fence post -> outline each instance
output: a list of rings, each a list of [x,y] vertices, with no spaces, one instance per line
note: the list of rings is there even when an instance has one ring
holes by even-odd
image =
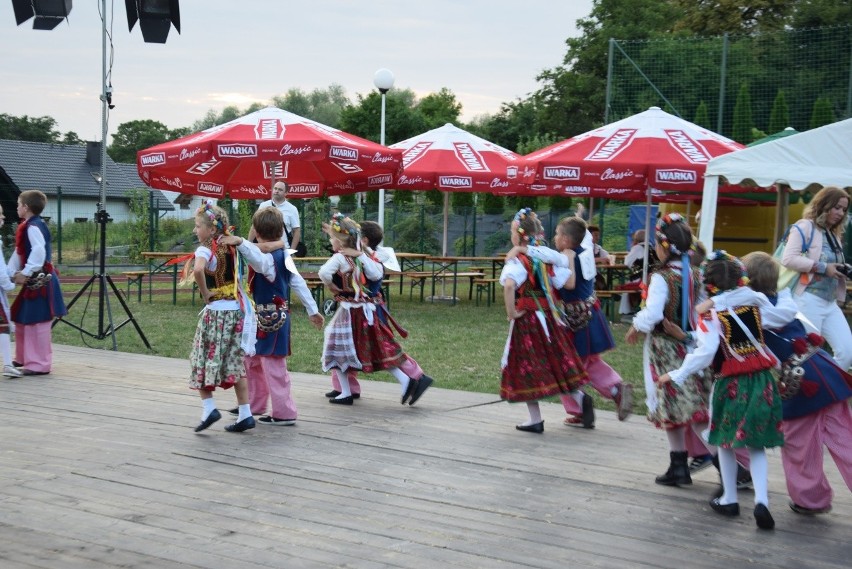
[[[716,131],[719,135],[723,133],[723,125],[724,109],[726,82],[726,73],[728,49],[728,41],[729,37],[727,31],[723,36],[722,56],[720,72],[720,82],[719,99],[717,125]]]
[[[424,245],[424,240],[425,218],[425,205],[421,204],[420,219],[420,227],[421,225],[420,238],[419,253],[424,253],[425,246]]]
[[[610,37],[608,48],[608,59],[607,80],[605,94],[605,102],[604,123],[605,125],[609,123],[609,114],[611,99],[611,88],[613,67],[615,39]]]
[[[57,187],[57,242],[58,250],[57,263],[62,264],[62,190],[61,185]]]

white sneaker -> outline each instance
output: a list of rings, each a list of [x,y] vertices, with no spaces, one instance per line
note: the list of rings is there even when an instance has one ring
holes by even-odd
[[[23,373],[18,369],[13,366],[7,365],[4,366],[3,375],[7,377],[22,377]]]

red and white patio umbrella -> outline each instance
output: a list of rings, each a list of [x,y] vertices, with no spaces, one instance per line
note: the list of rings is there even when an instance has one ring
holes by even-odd
[[[652,107],[646,111],[541,149],[526,156],[536,167],[536,178],[529,190],[535,195],[580,195],[618,199],[635,199],[640,195],[647,199],[650,193],[648,189],[658,190],[656,198],[660,201],[683,201],[687,199],[698,199],[703,189],[703,178],[707,163],[712,158],[745,148],[739,143],[670,114],[656,107]],[[738,188],[729,188],[729,192],[746,191]]]
[[[401,167],[402,151],[388,148],[356,136],[274,107],[268,107],[224,124],[137,152],[137,166],[140,177],[149,187],[217,198],[263,199],[270,198],[272,179],[289,182],[291,197],[311,197],[346,194],[392,186]]]
[[[448,123],[443,126],[389,146],[403,151],[402,161],[403,169],[394,187],[405,190],[428,190],[435,189],[444,192],[444,217],[443,254],[447,255],[447,232],[449,205],[449,192],[518,193],[528,191],[528,186],[534,179],[535,171],[522,156]]]

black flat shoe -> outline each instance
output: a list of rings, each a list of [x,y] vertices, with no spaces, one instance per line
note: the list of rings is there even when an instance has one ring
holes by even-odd
[[[408,405],[414,405],[425,392],[431,385],[433,383],[433,379],[428,376],[424,374],[417,382],[410,400]]]
[[[235,407],[228,410],[229,413],[236,416],[237,415],[239,414],[239,407]]]
[[[200,422],[198,426],[193,430],[196,432],[200,432],[208,428],[217,421],[221,419],[221,414],[218,409],[214,409],[208,416],[207,418]]]
[[[401,404],[404,405],[408,402],[414,393],[417,381],[413,379],[410,379],[407,387],[401,398]]]
[[[586,429],[594,429],[595,425],[595,416],[593,400],[591,396],[584,394],[582,402],[582,426]]]
[[[544,421],[543,421],[529,425],[516,425],[516,429],[520,431],[541,434],[544,432]]]
[[[761,529],[770,530],[775,528],[775,522],[766,505],[759,503],[754,507],[754,515],[757,526]]]
[[[225,430],[229,432],[243,432],[247,430],[255,428],[256,424],[255,420],[252,415],[247,418],[229,425],[225,426]]]
[[[350,396],[342,398],[333,398],[329,399],[329,403],[333,404],[342,405],[353,405],[354,396],[350,395]]]
[[[324,397],[331,398],[335,398],[341,394],[341,392],[336,390],[332,390],[332,391],[326,393]],[[353,393],[351,394],[354,399],[359,399],[360,397],[360,393]]]
[[[735,503],[724,505],[720,503],[720,498],[712,498],[709,503],[712,509],[718,513],[725,516],[732,517],[739,516],[740,514],[739,504]]]

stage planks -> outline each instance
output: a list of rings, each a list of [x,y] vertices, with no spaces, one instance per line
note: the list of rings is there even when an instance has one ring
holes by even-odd
[[[400,406],[397,384],[364,381],[364,396],[351,407],[329,405],[322,394],[330,388],[326,377],[293,373],[294,393],[301,414],[296,427],[259,426],[243,435],[223,432],[230,414],[201,435],[191,432],[201,413],[198,397],[186,387],[187,361],[56,345],[53,375],[0,380],[0,566],[5,568],[198,567],[558,567],[776,567],[789,569],[847,567],[852,529],[852,498],[831,462],[826,466],[835,490],[834,513],[817,518],[800,517],[789,510],[778,454],[770,455],[770,499],[777,530],[758,532],[751,514],[752,492],[740,492],[743,515],[737,519],[720,519],[706,504],[718,481],[712,468],[697,474],[692,488],[667,488],[653,485],[653,477],[666,469],[667,453],[664,437],[639,416],[620,424],[610,412],[599,412],[595,431],[563,427],[561,406],[544,404],[545,435],[516,432],[512,426],[525,418],[525,407],[501,403],[494,395],[430,389],[415,407]],[[235,406],[232,392],[216,393],[220,411]]]

